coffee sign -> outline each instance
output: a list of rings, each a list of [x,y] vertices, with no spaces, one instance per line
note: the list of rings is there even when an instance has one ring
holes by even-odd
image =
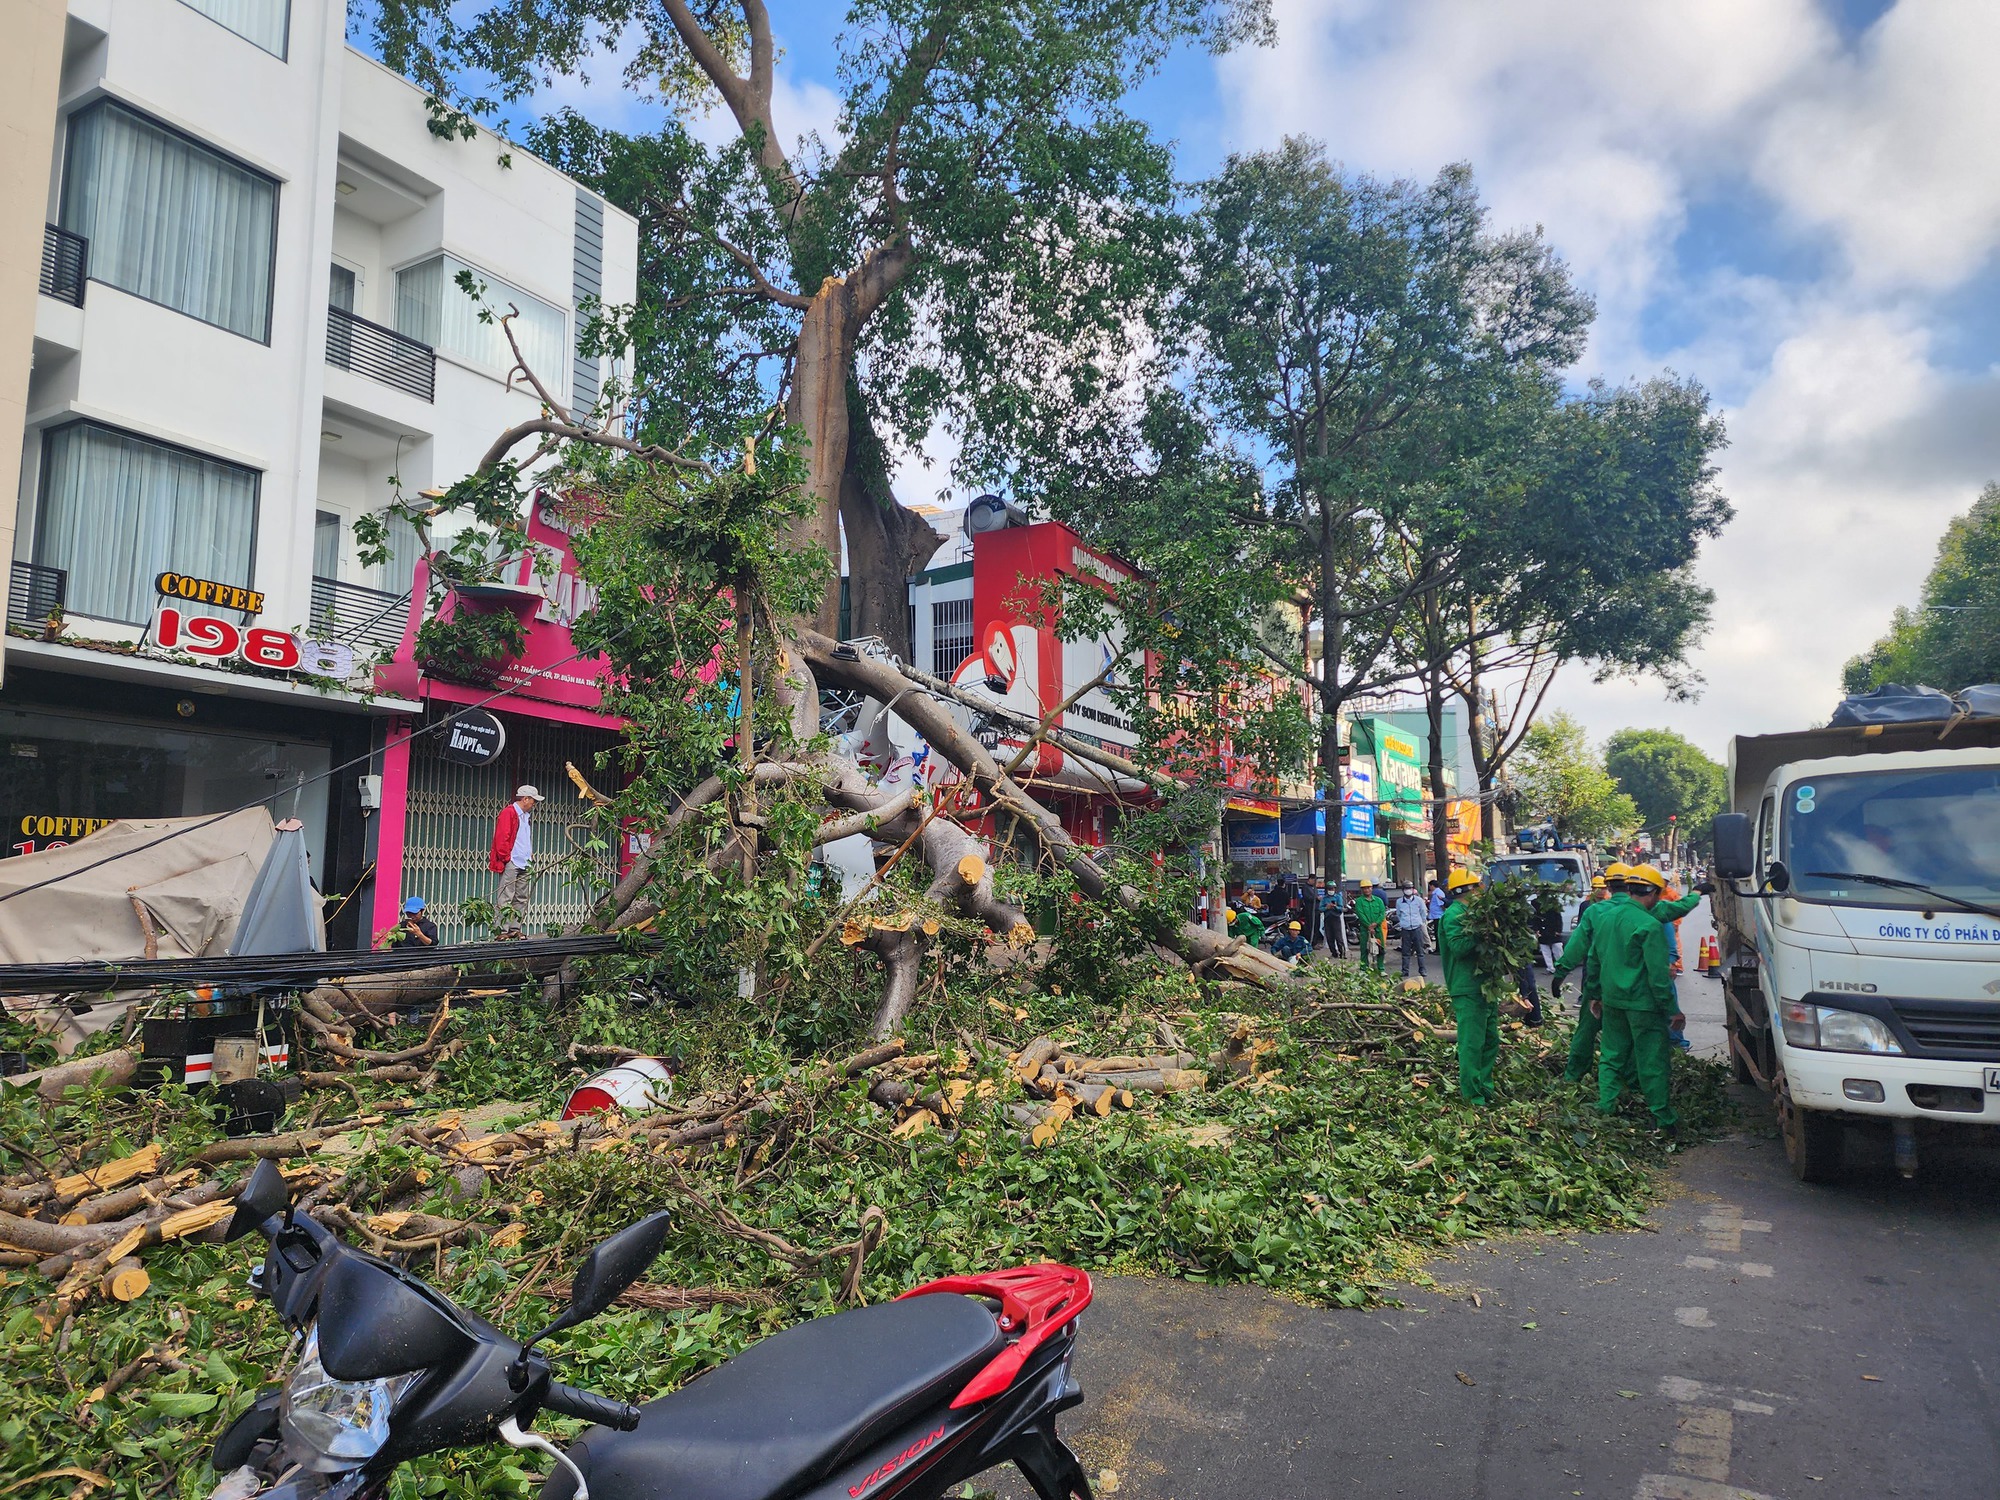
[[[482,768],[496,763],[505,749],[506,735],[504,725],[493,715],[480,709],[468,709],[454,716],[444,727],[440,753],[445,759],[474,768]]]
[[[155,589],[160,596],[229,609],[252,615],[262,613],[265,595],[249,588],[164,571],[155,577]]]

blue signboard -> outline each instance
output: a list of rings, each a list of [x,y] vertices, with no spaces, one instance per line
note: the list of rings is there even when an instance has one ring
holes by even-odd
[[[1343,796],[1342,829],[1344,837],[1370,839],[1378,838],[1376,813],[1373,770],[1368,767],[1353,764],[1346,772],[1346,789]]]

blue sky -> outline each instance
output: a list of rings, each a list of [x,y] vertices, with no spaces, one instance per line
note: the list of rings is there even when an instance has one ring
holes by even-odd
[[[1841,663],[1880,633],[1894,604],[1912,601],[1943,526],[2000,468],[2000,94],[1989,74],[2000,49],[2000,5],[1969,0],[1275,0],[1277,45],[1216,58],[1186,52],[1140,92],[1135,107],[1176,148],[1184,176],[1201,177],[1231,151],[1260,149],[1293,132],[1315,136],[1352,167],[1387,176],[1428,176],[1450,160],[1470,161],[1500,226],[1540,225],[1598,301],[1601,313],[1580,375],[1626,381],[1667,369],[1703,381],[1726,412],[1732,437],[1721,477],[1739,518],[1700,564],[1718,598],[1715,627],[1696,660],[1709,685],[1698,704],[1669,705],[1656,683],[1596,683],[1572,668],[1551,695],[1600,735],[1627,724],[1675,726],[1719,754],[1729,734],[1804,726],[1831,711]],[[783,44],[779,130],[831,129],[837,113],[836,9],[788,1],[772,6]],[[608,80],[556,92],[607,123],[645,123]],[[901,473],[905,499],[931,499],[944,479],[913,464]]]

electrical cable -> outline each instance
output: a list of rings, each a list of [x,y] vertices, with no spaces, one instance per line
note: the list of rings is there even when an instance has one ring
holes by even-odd
[[[176,829],[148,842],[27,886],[0,893],[0,903],[46,888],[117,861],[157,847],[176,838],[211,826],[237,814],[272,802],[287,793],[282,791],[211,816],[187,827]],[[506,687],[472,704],[465,705],[434,723],[425,725],[409,734],[410,740],[444,729],[464,716],[518,692],[526,683]],[[376,752],[371,750],[309,778],[303,778],[290,791],[294,795],[306,785],[330,778],[355,766],[373,762]],[[533,669],[529,676],[530,681],[588,655],[601,654],[594,650],[580,650],[546,666]]]

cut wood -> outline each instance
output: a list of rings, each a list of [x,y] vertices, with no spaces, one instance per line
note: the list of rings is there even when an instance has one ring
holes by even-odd
[[[136,1074],[140,1058],[135,1050],[124,1048],[69,1061],[40,1070],[19,1075],[7,1081],[14,1087],[34,1087],[41,1099],[58,1103],[68,1087],[95,1084],[105,1087],[121,1087],[129,1084]]]
[[[110,1190],[137,1177],[150,1176],[157,1171],[161,1155],[159,1143],[153,1142],[135,1153],[77,1174],[58,1179],[54,1185],[57,1198],[71,1198]]]
[[[1164,1094],[1203,1089],[1207,1081],[1206,1075],[1200,1071],[1184,1069],[1154,1069],[1106,1074],[1084,1074],[1081,1082],[1110,1085],[1128,1091]]]
[[[170,1215],[159,1223],[159,1236],[164,1242],[187,1237],[232,1217],[236,1205],[230,1199],[184,1209]]]
[[[150,1277],[136,1257],[127,1256],[112,1264],[99,1284],[103,1295],[120,1302],[131,1302],[143,1295],[150,1286]]]

